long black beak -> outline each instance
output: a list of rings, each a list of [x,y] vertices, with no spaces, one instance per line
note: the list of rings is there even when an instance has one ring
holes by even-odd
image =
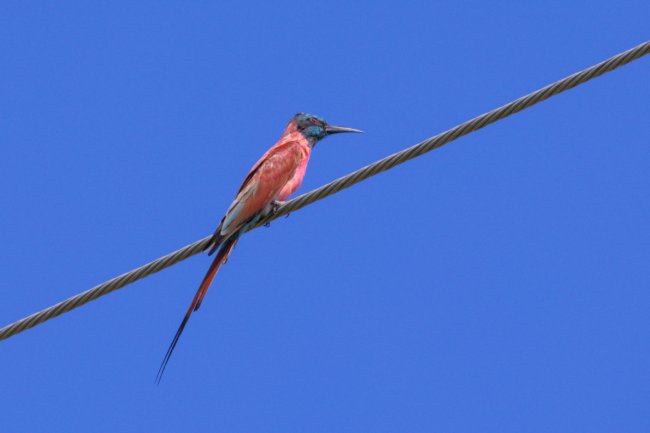
[[[341,133],[350,133],[348,132],[357,133],[362,133],[363,131],[357,129],[346,127],[330,125],[325,126],[325,130],[328,135],[332,134]]]

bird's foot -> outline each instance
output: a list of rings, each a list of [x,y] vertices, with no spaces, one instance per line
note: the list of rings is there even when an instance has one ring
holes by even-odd
[[[278,211],[280,207],[286,203],[285,201],[273,200],[270,205],[270,213],[271,215],[275,215]]]
[[[264,216],[267,217],[276,215],[280,207],[285,203],[287,203],[285,201],[273,200],[269,205]],[[270,222],[264,223],[264,227],[270,227]]]

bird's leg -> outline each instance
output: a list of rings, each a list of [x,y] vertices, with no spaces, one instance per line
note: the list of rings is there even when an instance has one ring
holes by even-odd
[[[272,207],[271,214],[275,214],[278,210],[280,206],[284,205],[286,202],[287,201],[283,201],[273,200],[271,204]],[[284,218],[288,218],[290,214],[291,213],[287,213]]]
[[[270,205],[270,215],[275,215],[281,206],[285,204],[287,202],[285,201],[273,200]]]
[[[285,203],[285,201],[273,200],[272,200],[268,207],[266,211],[265,216],[272,216],[276,214],[281,206]],[[268,222],[263,225],[266,227],[270,227],[270,222]]]

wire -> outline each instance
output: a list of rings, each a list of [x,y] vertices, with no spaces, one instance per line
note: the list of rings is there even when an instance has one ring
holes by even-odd
[[[442,146],[463,136],[532,106],[551,97],[620,67],[650,53],[650,40],[598,64],[567,77],[494,110],[484,114],[413,146],[389,156],[298,197],[284,204],[273,215],[261,220],[255,228],[347,188],[368,178]],[[206,248],[211,235],[138,268],[110,280],[79,294],[0,329],[0,340],[3,340],[76,308],[111,292],[168,267],[199,253]]]

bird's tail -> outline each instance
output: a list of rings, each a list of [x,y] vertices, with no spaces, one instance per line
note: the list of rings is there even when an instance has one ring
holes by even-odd
[[[238,236],[233,236],[225,241],[222,245],[209,268],[196,293],[177,331],[167,351],[159,369],[156,379],[156,384],[160,383],[161,378],[182,333],[192,313],[198,310],[211,284],[221,265],[227,262],[228,258],[236,244],[238,240]]]

